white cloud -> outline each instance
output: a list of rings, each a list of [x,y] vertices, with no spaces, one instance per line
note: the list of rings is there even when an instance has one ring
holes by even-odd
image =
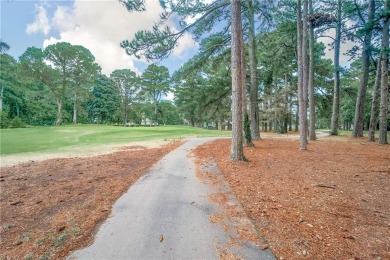
[[[27,24],[26,31],[29,34],[40,32],[44,33],[46,35],[48,34],[51,28],[48,16],[45,7],[42,5],[38,5],[40,6],[36,6],[36,11],[37,13],[35,17],[35,21],[31,24]]]
[[[71,8],[67,6],[58,6],[54,14],[52,19],[52,23],[53,27],[62,32],[62,31],[66,31],[71,30],[76,27],[75,26],[75,21],[72,12]]]
[[[189,33],[185,33],[180,39],[178,42],[178,44],[172,53],[172,55],[179,58],[183,58],[187,52],[188,50],[195,49],[199,48],[199,44],[195,41]]]
[[[52,26],[60,33],[58,38],[51,37],[44,41],[44,47],[54,43],[64,41],[76,45],[82,45],[90,50],[95,57],[97,62],[102,68],[102,72],[109,75],[113,70],[127,68],[139,73],[135,65],[136,58],[126,55],[125,50],[120,47],[120,42],[124,40],[131,40],[136,32],[140,30],[147,30],[151,29],[155,21],[157,21],[162,10],[158,1],[146,1],[146,12],[134,12],[130,13],[116,0],[95,1],[74,0],[72,7],[58,6],[52,18]],[[185,35],[179,42],[178,47],[174,50],[173,55],[180,58],[188,50],[197,46],[189,35]]]

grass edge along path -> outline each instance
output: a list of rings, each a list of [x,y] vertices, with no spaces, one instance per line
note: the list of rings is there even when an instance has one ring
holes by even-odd
[[[169,126],[147,127],[130,127],[99,125],[67,125],[65,126],[37,127],[14,129],[0,129],[0,155],[7,155],[34,152],[45,152],[69,148],[82,149],[83,147],[104,145],[111,144],[126,144],[139,141],[166,140],[170,140],[191,137],[222,136],[227,137],[232,134],[228,131],[209,130],[200,128],[183,126]]]

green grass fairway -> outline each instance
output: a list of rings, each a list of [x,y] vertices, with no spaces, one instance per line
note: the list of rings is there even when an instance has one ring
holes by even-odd
[[[231,132],[211,130],[182,126],[135,127],[110,126],[102,125],[68,125],[70,126],[44,127],[38,127],[18,129],[0,129],[0,154],[5,155],[28,152],[48,151],[76,145],[78,149],[83,146],[96,145],[128,143],[134,141],[140,141],[172,139],[177,139],[185,137],[226,136],[231,136]]]

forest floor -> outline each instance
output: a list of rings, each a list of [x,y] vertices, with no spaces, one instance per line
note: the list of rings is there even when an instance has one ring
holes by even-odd
[[[233,162],[229,160],[230,140],[218,140],[198,147],[195,153],[201,166],[215,162],[223,176],[257,228],[263,240],[262,248],[269,247],[279,259],[390,259],[390,146],[367,142],[366,138],[354,139],[343,136],[328,136],[309,143],[307,151],[299,151],[299,144],[296,134],[287,135],[263,134],[263,140],[253,142],[256,146],[245,148],[246,162]],[[218,184],[210,172],[209,176],[210,182]]]
[[[43,155],[34,161],[1,168],[0,181],[0,225],[0,259],[58,259],[65,258],[70,251],[86,246],[92,242],[96,229],[109,216],[113,204],[138,178],[148,171],[151,166],[172,150],[179,146],[182,142],[178,141],[158,147],[147,149],[143,146],[135,145],[122,147],[120,151],[109,154],[90,157],[64,158],[51,159],[42,161],[45,156]],[[88,151],[89,156],[95,155],[94,151]],[[22,157],[18,157],[21,161],[25,161]],[[10,160],[10,164],[16,160]]]

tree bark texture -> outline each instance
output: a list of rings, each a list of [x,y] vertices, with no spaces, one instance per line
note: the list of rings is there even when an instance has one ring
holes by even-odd
[[[290,94],[289,101],[289,124],[288,131],[292,131],[292,123],[293,119],[292,116],[293,118],[292,109],[293,105],[292,104],[292,97]]]
[[[388,13],[390,10],[390,0],[385,0],[385,10],[387,14],[384,20],[383,32],[382,45],[381,56],[382,62],[381,60],[382,65],[381,86],[381,102],[380,113],[379,136],[379,144],[388,144],[387,135],[387,125],[388,113],[389,101],[388,97],[389,87],[389,72],[388,68],[389,64],[389,23],[390,18]]]
[[[243,102],[242,94],[242,75],[241,62],[242,40],[240,39],[242,30],[241,9],[240,0],[231,0],[231,18],[232,22],[231,29],[231,62],[232,84],[232,138],[230,158],[232,160],[244,160],[243,145],[243,115],[242,100]]]
[[[0,114],[3,110],[3,100],[4,90],[4,86],[1,86],[0,93]]]
[[[374,18],[375,8],[375,0],[369,0],[369,12],[368,17],[369,15],[368,24],[371,26],[367,30],[365,34],[363,45],[362,58],[362,74],[360,80],[360,85],[357,98],[355,111],[354,124],[352,135],[354,137],[363,137],[363,128],[364,108],[366,96],[368,82],[369,76],[369,66],[370,62],[369,61],[371,50],[372,26]]]
[[[74,100],[73,107],[74,105],[73,110],[73,124],[77,124],[77,111],[78,113],[77,108],[77,95],[78,94],[74,93]]]
[[[57,113],[56,124],[57,126],[62,124],[63,121],[62,116],[62,99],[59,97],[56,98],[57,108]]]
[[[370,123],[369,127],[368,140],[374,142],[375,142],[375,132],[377,124],[378,119],[377,117],[378,113],[379,101],[380,88],[381,82],[381,59],[380,57],[377,64],[377,68],[375,80],[373,91],[372,106],[371,105]]]
[[[258,94],[257,66],[256,48],[255,33],[255,26],[254,11],[253,0],[248,0],[249,4],[249,49],[250,71],[250,112],[251,132],[251,136],[253,140],[260,140],[259,117]]]
[[[314,26],[312,22],[309,22],[309,53],[310,57],[309,70],[308,81],[309,103],[310,115],[309,122],[310,120],[309,136],[309,140],[316,140],[316,132],[315,134],[316,126],[315,104],[314,89],[314,46],[315,42],[314,33]],[[313,15],[313,9],[312,0],[309,0],[309,13]]]
[[[248,116],[247,120],[249,120],[250,122],[248,111],[247,92],[246,77],[246,73],[245,52],[245,46],[243,38],[243,33],[242,30],[240,35],[241,45],[241,61],[240,59],[241,67],[241,76],[242,96],[242,111],[244,119],[248,114]],[[245,120],[244,120],[243,127],[243,131],[244,141],[246,146],[254,146],[254,145],[251,138],[251,127],[248,123],[249,129],[247,129],[249,133],[249,137],[247,139],[246,137],[245,128],[246,128],[245,124]]]
[[[331,126],[331,135],[338,135],[339,120],[340,100],[340,55],[341,33],[341,12],[342,4],[341,0],[338,0],[337,13],[337,17],[336,32],[334,44],[334,78],[333,101],[332,111]]]
[[[308,75],[307,44],[307,18],[308,4],[308,0],[304,0],[303,15],[301,9],[301,2],[302,1],[298,0],[297,10],[298,12],[297,16],[298,40],[298,85],[299,107],[299,115],[300,137],[300,150],[307,150],[307,91]]]

